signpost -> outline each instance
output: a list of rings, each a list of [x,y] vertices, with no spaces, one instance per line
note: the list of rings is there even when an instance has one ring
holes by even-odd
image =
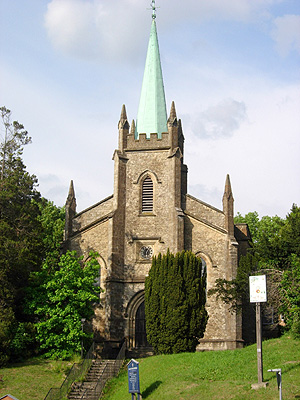
[[[137,400],[141,400],[140,390],[139,373],[139,362],[133,359],[132,358],[128,364],[127,363],[128,373],[128,381],[129,391],[132,395],[132,400],[134,400],[136,397],[135,395],[137,394]]]
[[[266,279],[266,275],[262,275],[258,276],[249,276],[250,296],[250,303],[256,303],[256,330],[257,352],[258,379],[258,385],[263,384],[263,368],[262,345],[262,334],[261,311],[261,302],[267,302]]]

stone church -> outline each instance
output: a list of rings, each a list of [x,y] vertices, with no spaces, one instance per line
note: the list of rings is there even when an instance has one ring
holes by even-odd
[[[151,266],[151,258],[159,253],[166,253],[168,248],[173,254],[184,249],[193,251],[200,258],[207,271],[207,290],[213,287],[217,278],[233,279],[236,274],[239,257],[248,247],[249,233],[246,224],[234,225],[234,201],[229,176],[226,177],[222,211],[209,205],[187,193],[187,167],[184,163],[184,137],[181,122],[177,117],[174,101],[167,116],[165,97],[155,19],[155,7],[153,7],[152,23],[137,119],[129,125],[125,106],[123,105],[118,126],[119,144],[113,155],[114,167],[114,193],[80,213],[76,213],[76,203],[73,182],[71,183],[66,205],[65,249],[75,250],[86,257],[91,249],[99,253],[100,273],[100,285],[103,290],[93,318],[93,327],[97,341],[102,341],[111,348],[117,347],[125,337],[129,349],[147,347],[145,327],[144,298],[144,282]],[[198,350],[234,349],[242,346],[242,317],[237,314],[231,314],[225,304],[213,297],[207,297],[207,308],[209,318],[204,337],[199,340]]]

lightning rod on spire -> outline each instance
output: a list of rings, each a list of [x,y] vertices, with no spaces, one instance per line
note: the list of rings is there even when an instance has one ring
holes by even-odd
[[[157,7],[155,5],[155,0],[152,0],[151,4],[152,14],[152,18],[153,20],[156,19],[156,11]]]

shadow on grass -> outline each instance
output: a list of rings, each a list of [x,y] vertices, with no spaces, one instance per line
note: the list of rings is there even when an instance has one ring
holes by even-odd
[[[147,398],[147,397],[157,389],[162,382],[163,381],[157,381],[153,382],[148,388],[147,386],[147,389],[143,391],[142,396],[143,399]]]
[[[4,366],[8,369],[11,368],[20,368],[33,365],[41,365],[49,363],[54,360],[49,360],[41,358],[31,358],[33,359],[29,359],[22,361],[11,362]]]
[[[284,381],[284,375],[289,372],[295,369],[300,369],[300,362],[298,361],[291,361],[293,362],[289,362],[288,361],[289,365],[288,367],[284,366],[282,369],[282,378]],[[274,380],[278,379],[277,378],[276,374],[273,373],[271,377],[269,377],[268,381]],[[287,364],[286,362],[285,364]]]
[[[4,366],[5,367],[2,367],[8,369],[13,368],[13,369],[26,367],[31,366],[40,366],[45,365],[43,366],[54,364],[56,363],[61,365],[65,364],[66,365],[68,364],[73,365],[74,361],[62,360],[57,360],[49,359],[41,357],[35,357],[23,361],[11,362]]]

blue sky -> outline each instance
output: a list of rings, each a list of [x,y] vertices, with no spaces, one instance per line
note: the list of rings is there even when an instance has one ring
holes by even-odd
[[[226,174],[230,174],[235,201],[235,211],[243,214],[256,210],[261,215],[278,215],[285,217],[294,202],[300,205],[300,67],[300,0],[224,0],[196,1],[161,0],[157,2],[157,24],[167,105],[168,111],[174,99],[178,116],[182,121],[185,138],[185,161],[189,168],[188,178],[189,193],[220,209]],[[34,141],[24,150],[24,160],[30,172],[37,175],[42,195],[60,205],[64,205],[70,180],[74,180],[78,210],[82,210],[113,193],[113,166],[112,155],[118,143],[117,127],[122,105],[126,104],[128,120],[136,119],[151,23],[150,1],[124,0],[0,0],[0,103],[13,111],[13,118],[24,124]]]

